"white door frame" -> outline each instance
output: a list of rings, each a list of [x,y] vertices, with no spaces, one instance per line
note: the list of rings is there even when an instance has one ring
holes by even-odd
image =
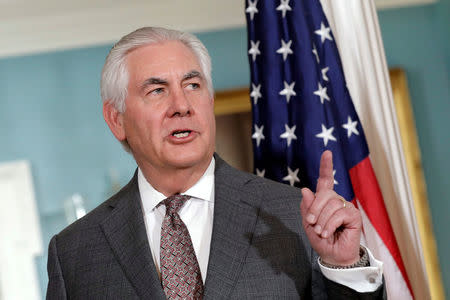
[[[35,200],[33,185],[29,162],[25,161],[14,161],[16,162],[0,163],[0,283],[0,300],[25,299],[41,299],[40,287],[36,268],[35,257],[43,253],[38,211]]]

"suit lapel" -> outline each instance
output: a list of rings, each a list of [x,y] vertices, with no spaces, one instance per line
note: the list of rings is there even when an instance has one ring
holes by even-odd
[[[165,299],[164,293],[152,258],[145,227],[144,219],[141,207],[137,181],[137,171],[134,177],[126,187],[114,197],[118,199],[112,202],[113,209],[109,218],[102,222],[101,226],[108,242],[128,279],[134,287],[139,297],[143,299]]]
[[[247,174],[234,170],[216,155],[214,215],[212,236],[210,254],[205,285],[205,299],[225,298],[229,298],[241,271],[246,258],[250,243],[256,223],[260,198],[253,192],[247,192],[245,185],[252,178]]]

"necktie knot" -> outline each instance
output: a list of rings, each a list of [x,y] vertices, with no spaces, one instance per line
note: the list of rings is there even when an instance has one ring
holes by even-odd
[[[186,195],[175,194],[163,200],[163,202],[166,207],[166,214],[173,215],[178,213],[178,212],[187,200],[191,197]]]

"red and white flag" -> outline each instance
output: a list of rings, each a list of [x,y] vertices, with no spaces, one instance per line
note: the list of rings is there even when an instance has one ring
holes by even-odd
[[[333,1],[301,0],[264,1],[246,0],[246,11],[248,30],[248,52],[251,71],[251,95],[254,130],[252,136],[254,144],[255,170],[257,174],[296,186],[314,188],[319,169],[320,155],[326,148],[332,151],[335,170],[335,190],[346,199],[355,203],[362,211],[365,242],[376,257],[384,262],[384,273],[388,295],[392,299],[412,299],[413,293],[387,211],[384,203],[404,201],[397,196],[410,194],[397,126],[384,55],[373,1]],[[372,167],[371,158],[377,168],[382,170],[383,177],[378,182]],[[350,37],[337,28],[343,28],[352,27]],[[414,237],[417,252],[421,251],[418,238]],[[381,144],[379,134],[383,137]]]

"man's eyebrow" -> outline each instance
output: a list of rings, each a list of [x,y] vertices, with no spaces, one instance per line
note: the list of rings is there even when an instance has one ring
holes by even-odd
[[[203,79],[203,78],[202,74],[199,71],[193,70],[187,73],[183,76],[183,80],[187,80],[197,77]]]
[[[147,79],[141,84],[140,89],[143,90],[147,87],[154,84],[168,85],[168,81],[164,79],[157,77],[151,77]],[[203,79],[203,78],[202,74],[199,71],[193,70],[184,75],[182,81],[187,80],[198,77],[199,78]]]
[[[156,77],[152,77],[147,79],[141,84],[141,90],[145,89],[148,86],[155,84],[159,84],[166,85],[168,84],[167,80],[160,78]]]

